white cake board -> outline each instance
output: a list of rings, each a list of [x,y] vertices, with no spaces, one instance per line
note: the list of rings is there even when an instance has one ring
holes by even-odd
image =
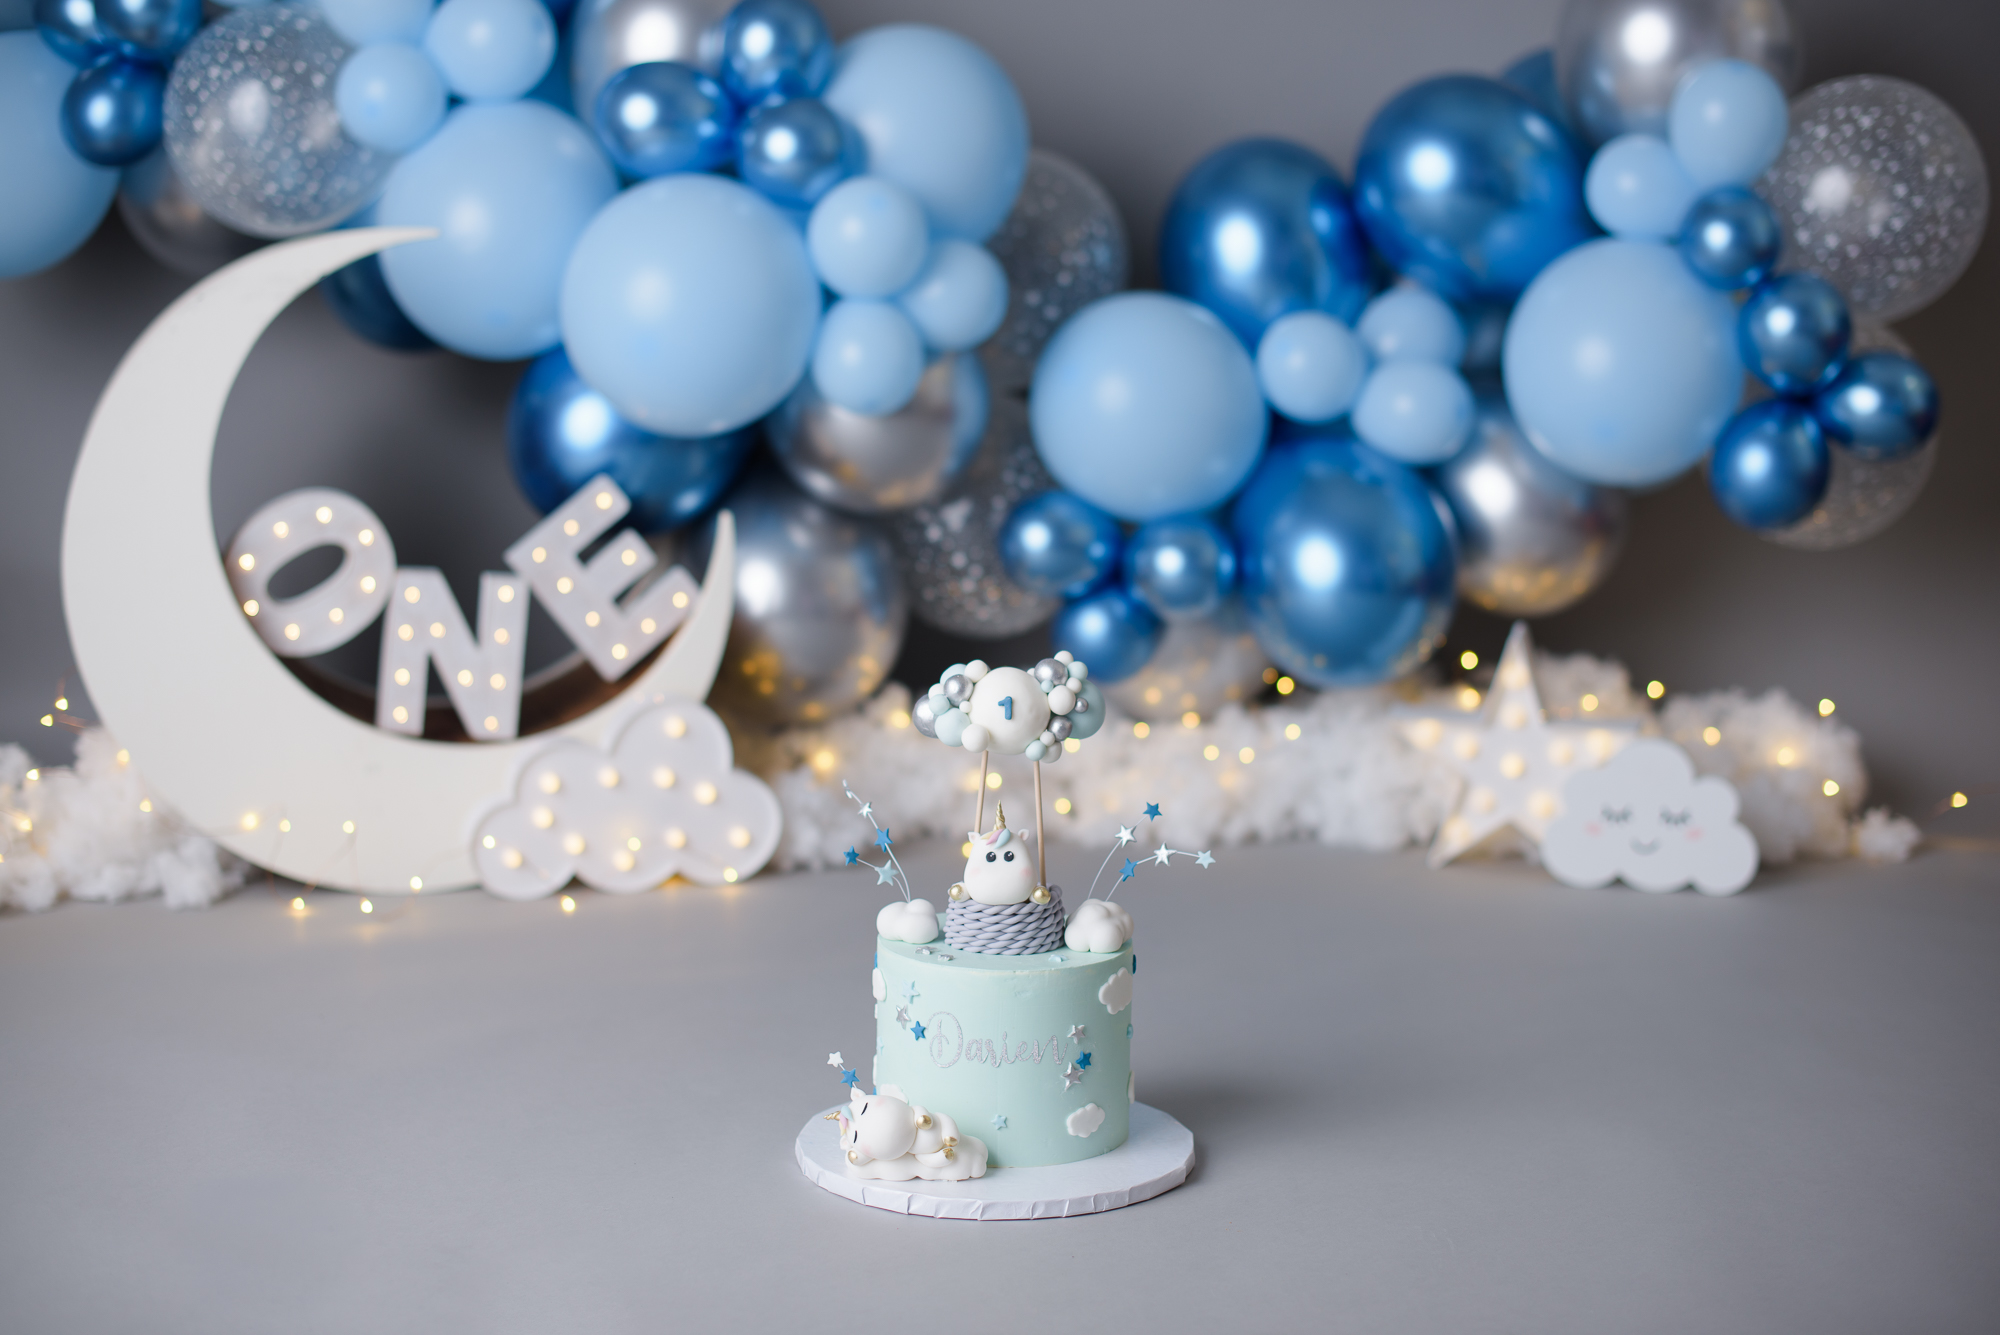
[[[1091,1159],[1056,1166],[995,1168],[979,1179],[959,1182],[857,1180],[848,1176],[836,1133],[821,1113],[806,1123],[796,1142],[796,1157],[804,1174],[818,1186],[850,1200],[884,1210],[939,1218],[994,1220],[1057,1218],[1118,1209],[1163,1194],[1184,1182],[1194,1163],[1193,1133],[1171,1116],[1146,1104],[1131,1105],[1129,1137],[1121,1147]]]

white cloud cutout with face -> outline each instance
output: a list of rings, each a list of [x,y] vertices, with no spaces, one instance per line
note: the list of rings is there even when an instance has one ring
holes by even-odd
[[[1696,777],[1692,763],[1678,745],[1645,738],[1629,744],[1601,768],[1577,772],[1563,788],[1563,813],[1550,823],[1540,845],[1544,864],[1559,881],[1578,887],[1598,887],[1617,879],[1644,891],[1669,892],[1691,884],[1704,895],[1730,895],[1744,888],[1755,874],[1759,858],[1756,840],[1737,819],[1739,799],[1732,785],[1717,776]]]

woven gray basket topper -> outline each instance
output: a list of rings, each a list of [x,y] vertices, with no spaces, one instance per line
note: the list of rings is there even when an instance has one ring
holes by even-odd
[[[945,939],[952,947],[977,953],[997,955],[1020,955],[1046,953],[1062,947],[1065,920],[1060,887],[1051,885],[1049,904],[1037,904],[1031,901],[1007,905],[989,905],[970,900],[951,901],[946,910]]]

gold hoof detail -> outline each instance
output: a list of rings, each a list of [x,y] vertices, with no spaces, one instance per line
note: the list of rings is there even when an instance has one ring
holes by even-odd
[[[966,897],[966,892],[962,883],[956,883],[951,886],[949,894],[950,899],[954,901],[963,901]]]
[[[921,1129],[928,1129],[932,1124],[932,1116],[927,1112],[920,1114],[916,1121],[917,1127]]]
[[[860,1161],[860,1158],[857,1151],[851,1150],[847,1152],[847,1158],[850,1163],[858,1165]]]
[[[1045,905],[1051,902],[1051,895],[1048,889],[1042,886],[1037,886],[1031,893],[1031,900],[1038,905]]]

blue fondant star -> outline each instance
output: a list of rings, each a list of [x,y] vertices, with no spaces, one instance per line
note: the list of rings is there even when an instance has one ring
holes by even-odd
[[[1136,874],[1137,866],[1134,860],[1128,859],[1124,863],[1119,879],[1121,881],[1132,878]]]
[[[995,1130],[1003,1130],[1007,1128],[1008,1124],[1008,1119],[1006,1115],[1001,1113],[995,1113],[990,1121]]]
[[[1076,1060],[1076,1064],[1081,1068],[1086,1069],[1090,1067],[1092,1060],[1092,1053],[1084,1052],[1079,1055]]]
[[[1134,976],[1136,976],[1136,953],[1134,953],[1131,960],[1130,968]]]
[[[840,1078],[842,1084],[851,1089],[857,1084],[858,1077],[855,1070],[843,1068]]]
[[[1133,1034],[1133,1028],[1132,1024],[1128,1022],[1127,1031],[1128,1040]]]
[[[922,1023],[913,1021],[911,1026],[913,1038],[919,1040],[923,1039],[926,1035],[925,1027]]]
[[[1205,869],[1213,864],[1215,861],[1210,851],[1205,850],[1196,855],[1196,859],[1197,865]]]
[[[878,876],[878,884],[892,884],[894,879],[894,869],[892,864],[886,863],[875,868]]]
[[[886,850],[893,846],[889,830],[886,826],[877,830],[875,843],[877,847]]]
[[[1156,803],[1150,802],[1144,806],[1144,814],[1149,820],[1158,818],[1161,814],[1160,806]]]
[[[904,989],[906,998],[909,1002],[913,1003],[920,994],[918,987],[914,980],[910,980],[906,984]]]
[[[845,853],[845,860],[844,865],[849,866],[855,865],[859,860],[858,854],[855,848],[851,846]]]

